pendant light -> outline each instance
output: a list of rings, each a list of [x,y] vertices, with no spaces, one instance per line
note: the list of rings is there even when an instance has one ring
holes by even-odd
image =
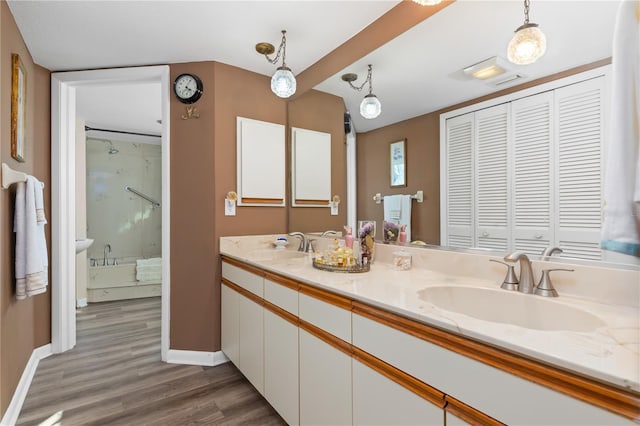
[[[507,54],[509,61],[515,64],[521,65],[525,65],[533,63],[538,59],[543,56],[546,50],[546,38],[543,32],[539,29],[537,24],[529,22],[529,6],[530,0],[524,0],[524,11],[525,17],[524,24],[517,28],[514,35],[509,44]]]
[[[368,71],[366,80],[359,86],[353,85],[353,81],[357,80],[357,74],[351,73],[342,75],[342,80],[346,82],[354,89],[360,92],[364,86],[368,83],[369,93],[364,98],[360,105],[360,114],[366,119],[373,119],[378,117],[381,113],[381,104],[377,97],[372,92],[372,65],[368,64]]]
[[[442,2],[442,0],[412,0],[416,3],[423,6],[431,6],[436,5]]]
[[[275,53],[275,48],[271,43],[263,42],[256,44],[255,48],[257,52],[265,56],[268,61],[273,64],[277,63],[282,53],[282,65],[277,68],[271,79],[271,89],[273,93],[282,98],[287,98],[293,95],[296,90],[296,80],[290,68],[286,67],[286,30],[282,30],[282,39],[275,58],[271,59],[268,55]]]

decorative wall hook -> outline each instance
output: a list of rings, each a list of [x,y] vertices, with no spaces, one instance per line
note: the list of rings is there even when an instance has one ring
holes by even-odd
[[[184,114],[180,117],[184,120],[191,119],[191,118],[198,119],[200,116],[199,112],[196,107],[192,106],[186,106],[186,114]]]

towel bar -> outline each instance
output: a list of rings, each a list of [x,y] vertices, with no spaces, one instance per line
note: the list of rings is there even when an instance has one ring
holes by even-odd
[[[416,192],[416,194],[411,195],[411,199],[417,200],[418,203],[422,203],[424,200],[424,195],[422,190],[420,190]],[[373,198],[373,200],[377,203],[375,204],[379,204],[383,201],[384,197],[381,193],[377,193]]]
[[[7,189],[13,184],[19,182],[25,182],[28,176],[26,173],[17,171],[9,167],[6,163],[2,163],[2,188]],[[41,183],[43,188],[44,188],[44,183]]]

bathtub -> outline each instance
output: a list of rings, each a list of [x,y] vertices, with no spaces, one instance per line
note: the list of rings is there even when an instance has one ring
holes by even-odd
[[[87,293],[87,302],[92,303],[117,300],[161,296],[161,281],[148,281],[140,282],[136,280],[136,258],[123,258],[117,260],[118,265],[98,266],[91,266],[93,261],[88,268]]]

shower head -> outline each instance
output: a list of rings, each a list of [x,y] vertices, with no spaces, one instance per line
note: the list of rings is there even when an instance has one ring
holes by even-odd
[[[112,146],[111,148],[110,146],[108,153],[111,154],[115,154],[119,153],[119,150],[116,148]]]

